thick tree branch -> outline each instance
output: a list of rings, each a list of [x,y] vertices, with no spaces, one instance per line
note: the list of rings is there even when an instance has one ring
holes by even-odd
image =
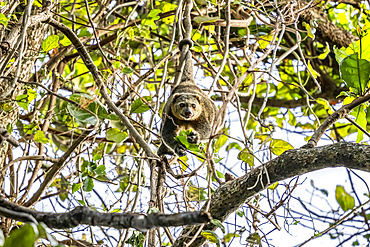
[[[331,48],[335,45],[337,47],[347,47],[351,43],[359,39],[358,38],[346,30],[333,24],[328,18],[326,14],[324,14],[322,10],[318,8],[309,8],[300,15],[300,21],[303,22],[310,23],[311,21],[318,20],[318,25],[316,29],[315,37],[320,43],[324,44],[328,42]]]
[[[212,219],[209,213],[198,211],[173,214],[151,214],[147,215],[135,213],[101,213],[93,210],[87,207],[77,207],[71,211],[66,213],[55,213],[39,212],[16,204],[8,201],[3,198],[0,198],[0,215],[19,221],[26,222],[30,222],[33,217],[36,221],[45,223],[49,227],[59,229],[72,228],[80,225],[99,226],[112,227],[118,229],[127,229],[131,227],[144,232],[157,227],[164,227],[188,225],[200,224],[209,222]]]
[[[250,173],[221,185],[212,195],[211,203],[209,211],[212,217],[223,222],[228,216],[256,194],[259,193],[272,183],[317,170],[332,167],[345,167],[353,169],[357,169],[370,172],[370,147],[366,145],[342,142],[334,144],[310,149],[302,148],[288,151],[260,167],[253,169]],[[173,246],[181,246],[196,233],[199,227],[186,227],[181,234]],[[196,241],[191,246],[200,246],[207,240],[202,237],[198,237]],[[212,224],[207,224],[203,230],[215,230],[216,226]]]

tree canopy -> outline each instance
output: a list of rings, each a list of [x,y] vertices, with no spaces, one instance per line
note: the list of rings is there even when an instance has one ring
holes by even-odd
[[[44,0],[12,1],[6,0],[0,3],[0,185],[1,246],[31,246],[38,241],[54,246],[201,246],[207,241],[218,246],[250,245],[281,246],[281,239],[270,238],[275,231],[289,231],[297,225],[309,231],[310,238],[298,237],[299,247],[326,237],[334,245],[364,245],[370,243],[370,189],[365,175],[356,170],[370,172],[369,122],[370,78],[370,2],[345,0],[323,1],[295,0],[291,1],[189,0],[168,1],[82,0]],[[199,145],[188,144],[185,130],[176,138],[188,148],[186,157],[158,156],[162,110],[176,79],[181,76],[179,42],[189,35],[194,44],[190,49],[196,83],[217,105],[223,128],[206,142]],[[311,199],[299,198],[306,182],[297,176],[329,167],[347,167],[348,184],[329,176],[337,186],[335,192],[317,186],[311,180]],[[335,201],[328,198],[329,193],[335,193]],[[327,210],[321,206],[322,201],[331,207]]]

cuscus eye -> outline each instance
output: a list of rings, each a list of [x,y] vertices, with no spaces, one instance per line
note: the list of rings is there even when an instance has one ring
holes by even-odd
[[[180,107],[185,107],[185,104],[184,103],[180,103]]]
[[[192,104],[192,108],[196,108],[196,104]]]

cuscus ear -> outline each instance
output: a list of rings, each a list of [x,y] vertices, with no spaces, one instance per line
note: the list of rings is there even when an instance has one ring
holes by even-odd
[[[176,101],[179,96],[180,98],[181,94],[177,93],[173,94],[172,98],[173,96],[173,101]]]
[[[197,94],[195,94],[195,96],[199,103],[200,103],[201,99],[201,96]]]

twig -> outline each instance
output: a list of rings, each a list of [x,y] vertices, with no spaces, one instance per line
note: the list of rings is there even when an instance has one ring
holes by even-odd
[[[44,22],[49,24],[64,33],[68,37],[79,53],[87,68],[89,69],[93,76],[95,81],[100,88],[100,92],[106,103],[111,110],[116,113],[123,123],[127,128],[136,141],[144,150],[146,154],[150,157],[154,157],[159,158],[156,154],[154,154],[149,146],[141,136],[132,125],[129,120],[120,110],[114,103],[108,94],[107,90],[98,70],[86,49],[75,33],[72,32],[68,27],[63,24],[58,22],[51,18]]]
[[[345,116],[345,120],[346,119],[354,125],[359,129],[366,135],[369,137],[370,137],[370,134],[361,126],[356,122],[347,116]]]
[[[348,218],[351,215],[367,204],[370,203],[370,200],[369,200],[363,204],[358,206],[352,210],[343,217],[334,223],[329,226],[331,227],[329,227],[323,231],[318,234],[316,234],[298,246],[296,247],[300,247],[304,245],[310,241],[316,238],[320,237],[325,234],[331,230],[335,228],[339,225],[344,222],[344,220]]]
[[[311,148],[315,147],[317,143],[326,130],[339,119],[344,117],[348,114],[349,114],[351,110],[360,105],[370,100],[370,94],[367,94],[367,95],[357,98],[350,103],[341,107],[341,108],[336,111],[326,119],[316,131],[306,145],[302,146],[306,148]]]

